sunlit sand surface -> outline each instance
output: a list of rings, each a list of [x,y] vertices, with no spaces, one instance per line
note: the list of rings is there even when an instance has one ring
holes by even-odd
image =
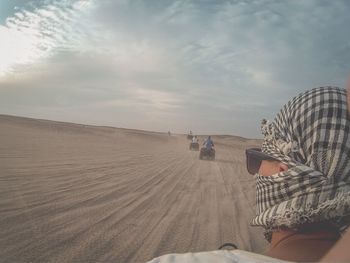
[[[255,194],[254,178],[245,171],[245,148],[259,145],[259,141],[230,136],[213,136],[216,147],[216,161],[198,160],[199,152],[188,150],[189,142],[184,135],[169,135],[161,133],[64,123],[0,115],[0,262],[143,262],[164,254],[214,250],[227,241],[234,243],[241,249],[262,253],[266,246],[261,229],[248,226],[254,214]]]

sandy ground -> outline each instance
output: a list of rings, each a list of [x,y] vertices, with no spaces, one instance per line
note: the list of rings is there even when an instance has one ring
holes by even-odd
[[[189,143],[184,135],[172,135],[132,130],[90,126],[14,117],[0,115],[0,262],[144,262],[165,253],[214,250],[227,241],[235,243],[242,249],[257,252],[263,252],[267,244],[264,240],[261,229],[248,226],[254,214],[255,192],[254,179],[246,172],[244,150],[260,143],[256,140],[251,140],[230,136],[215,136],[217,161],[198,160],[198,152],[188,150]]]

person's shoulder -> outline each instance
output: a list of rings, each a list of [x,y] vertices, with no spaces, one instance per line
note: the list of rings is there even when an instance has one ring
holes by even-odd
[[[214,262],[225,263],[237,263],[250,262],[255,263],[268,262],[285,263],[289,261],[286,261],[277,259],[259,254],[254,253],[242,250],[218,250],[214,251],[202,252],[195,253],[173,254],[169,254],[161,256],[152,260],[146,263],[178,263],[182,262],[193,263],[210,263]]]

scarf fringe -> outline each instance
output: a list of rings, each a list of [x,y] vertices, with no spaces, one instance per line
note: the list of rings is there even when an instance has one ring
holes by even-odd
[[[350,215],[350,193],[344,193],[337,195],[334,199],[326,201],[321,204],[316,208],[312,208],[311,206],[306,206],[304,210],[297,210],[292,208],[285,211],[281,214],[274,216],[269,219],[265,228],[265,238],[270,242],[271,240],[272,232],[284,228],[292,229],[293,230],[297,230],[304,224],[311,223],[328,222],[335,226],[339,230],[340,234],[345,228],[349,226],[349,219],[345,220],[340,220],[345,218]]]

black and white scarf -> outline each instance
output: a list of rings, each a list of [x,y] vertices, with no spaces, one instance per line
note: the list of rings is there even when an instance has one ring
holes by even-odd
[[[251,224],[255,226],[263,226],[266,230],[265,235],[268,240],[271,235],[272,231],[284,227],[295,229],[306,223],[328,222],[332,223],[340,229],[346,227],[348,222],[347,218],[350,214],[350,119],[347,108],[346,90],[334,87],[320,87],[303,93],[294,98],[285,105],[272,123],[266,120],[262,120],[262,130],[264,137],[262,151],[288,165],[289,170],[270,176],[264,176],[256,175],[257,182],[256,215]]]

